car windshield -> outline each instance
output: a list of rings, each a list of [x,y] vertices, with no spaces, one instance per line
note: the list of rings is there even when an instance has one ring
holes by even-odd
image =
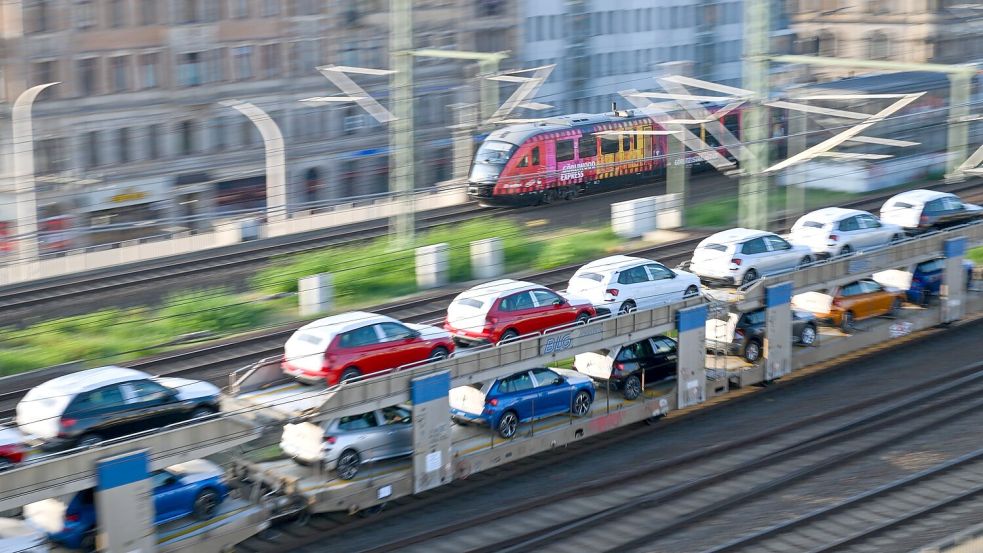
[[[506,142],[496,141],[485,141],[479,148],[474,158],[476,164],[499,164],[504,165],[508,160],[515,146]]]

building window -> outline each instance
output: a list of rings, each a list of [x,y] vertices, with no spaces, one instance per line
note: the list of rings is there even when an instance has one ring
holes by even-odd
[[[55,82],[57,79],[57,69],[55,61],[41,61],[33,64],[31,82],[33,86]],[[53,87],[48,89],[49,95],[54,87]]]
[[[206,53],[206,62],[205,73],[203,76],[204,82],[209,83],[220,82],[225,80],[225,62],[227,55],[227,50],[224,48],[219,48]]]
[[[834,34],[828,31],[824,31],[819,34],[818,40],[819,44],[818,46],[819,56],[826,57],[836,57],[836,39]]]
[[[253,78],[252,54],[253,50],[253,46],[242,46],[233,48],[233,56],[235,76],[235,80],[248,80]]]
[[[291,55],[292,65],[291,71],[293,76],[306,76],[314,74],[316,63],[316,41],[301,41],[293,43],[293,54]]]
[[[280,44],[267,44],[261,46],[261,78],[274,78],[280,75]]]
[[[109,23],[112,28],[119,28],[126,25],[126,4],[124,0],[111,0],[109,4]]]
[[[202,7],[203,11],[201,18],[203,22],[218,22],[222,17],[222,5],[225,0],[205,0]]]
[[[188,120],[180,122],[180,150],[182,155],[190,155],[195,151],[194,136],[194,126],[192,121]]]
[[[100,166],[99,143],[99,131],[91,131],[86,134],[85,142],[87,167],[91,168]]]
[[[86,58],[78,61],[78,68],[77,72],[78,78],[78,89],[81,96],[90,96],[98,93],[98,58]]]
[[[244,146],[251,146],[254,142],[254,136],[258,131],[254,123],[248,119],[240,122],[240,130],[241,144]]]
[[[51,18],[52,14],[49,0],[26,0],[23,7],[24,17],[24,31],[27,33],[39,33],[53,30],[52,25],[53,22]]]
[[[160,124],[154,124],[147,127],[147,157],[153,160],[161,158],[160,143],[160,139],[162,132],[162,128]]]
[[[50,174],[60,172],[62,168],[61,146],[60,139],[43,139],[36,142],[35,149],[36,171],[40,174]]]
[[[364,128],[364,121],[362,115],[356,111],[354,107],[348,107],[345,111],[343,130],[345,135],[351,135],[356,133],[360,129]]]
[[[159,0],[140,0],[141,18],[141,24],[146,26],[149,25],[156,25],[159,21],[158,10]]]
[[[193,52],[180,55],[178,64],[179,80],[180,85],[186,87],[198,86],[202,84],[201,54],[197,52]]]
[[[261,17],[267,17],[276,16],[280,15],[281,9],[281,0],[261,0]]]
[[[122,128],[118,130],[117,142],[117,149],[119,153],[119,163],[127,163],[131,161],[130,152],[130,132],[129,128]]]
[[[226,146],[225,137],[225,118],[217,117],[212,120],[211,129],[211,146],[214,151],[220,151],[224,150]]]
[[[89,29],[95,27],[95,17],[93,3],[91,0],[81,0],[76,4],[75,17],[75,24],[78,29]]]
[[[308,15],[318,15],[321,11],[321,2],[318,0],[291,0],[291,15],[297,16]]]
[[[887,60],[890,56],[890,47],[888,38],[883,32],[875,31],[869,35],[867,40],[868,46],[868,57],[872,60]]]
[[[477,3],[477,11],[478,17],[491,17],[504,15],[504,0],[479,0]]]
[[[145,54],[140,57],[140,76],[141,80],[140,85],[142,89],[151,89],[159,86],[159,54],[154,53]]]
[[[198,22],[197,7],[199,0],[178,0],[180,4],[179,9],[179,22],[185,24]]]
[[[239,19],[250,17],[250,11],[249,0],[231,0],[232,4],[231,17]]]
[[[128,73],[127,69],[128,56],[119,56],[110,59],[111,72],[112,78],[112,92],[124,92],[129,88],[128,83]]]

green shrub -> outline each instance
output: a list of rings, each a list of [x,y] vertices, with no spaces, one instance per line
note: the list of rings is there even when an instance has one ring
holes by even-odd
[[[542,242],[541,249],[536,257],[535,268],[541,270],[545,270],[586,260],[600,256],[610,251],[621,243],[621,239],[610,229],[603,230],[577,231]]]
[[[983,265],[983,247],[979,247],[968,250],[966,258],[971,261],[977,265]]]
[[[265,305],[249,301],[220,289],[208,289],[174,294],[167,298],[163,308],[159,310],[154,321],[155,326],[166,328],[172,336],[195,332],[208,331],[217,333],[256,327],[261,325],[269,310]]]

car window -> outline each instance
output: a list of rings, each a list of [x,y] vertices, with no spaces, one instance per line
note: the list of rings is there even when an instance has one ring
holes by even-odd
[[[559,162],[574,160],[574,141],[572,140],[558,140],[556,143],[556,161]]]
[[[644,266],[639,266],[621,271],[618,278],[618,284],[632,284],[636,283],[647,282],[649,278]]]
[[[120,387],[125,403],[139,403],[153,401],[159,401],[168,398],[170,394],[167,388],[155,382],[148,380],[138,380],[122,383]]]
[[[654,347],[655,351],[662,354],[666,354],[674,352],[676,348],[676,344],[671,340],[664,337],[660,337],[651,339]]]
[[[791,245],[786,241],[780,237],[776,236],[767,236],[764,237],[769,244],[772,251],[781,251],[791,249]]]
[[[601,151],[603,155],[616,154],[619,150],[619,139],[615,137],[601,136]]]
[[[563,300],[560,296],[550,291],[544,290],[535,290],[531,292],[538,306],[548,306],[553,305],[555,302]]]
[[[539,388],[553,386],[560,377],[558,374],[548,369],[543,368],[531,369],[537,385]]]
[[[763,253],[767,251],[765,243],[764,237],[759,237],[743,244],[741,252],[746,255],[750,255]]]
[[[153,474],[151,478],[152,480],[152,485],[154,489],[160,488],[174,480],[175,476],[171,473],[166,471],[160,471]]]
[[[66,411],[76,413],[100,409],[108,407],[121,405],[123,402],[123,397],[121,392],[119,386],[114,384],[84,393],[78,395]]]
[[[948,210],[959,210],[963,209],[963,203],[957,198],[949,196],[942,198],[943,209]]]
[[[382,409],[384,424],[388,425],[399,424],[408,424],[412,421],[410,409],[400,406],[390,406]]]
[[[754,325],[759,325],[765,323],[766,319],[766,314],[764,310],[759,310],[747,314],[747,319],[749,324]]]
[[[411,337],[413,335],[413,331],[407,327],[401,324],[391,322],[387,322],[376,325],[382,332],[383,337],[384,335],[383,341],[388,342],[393,341],[404,340]]]
[[[339,344],[342,347],[358,347],[377,343],[379,339],[374,325],[367,326],[352,330],[342,334]]]
[[[500,393],[512,393],[530,390],[533,388],[533,381],[528,371],[524,371],[510,376],[501,381],[498,389]]]
[[[855,217],[850,217],[841,221],[838,226],[838,230],[843,231],[855,231],[860,229],[858,222],[857,217],[853,216]]]
[[[650,280],[661,280],[673,278],[673,273],[667,268],[658,264],[648,264],[644,267],[648,270]]]
[[[378,426],[378,422],[374,411],[367,413],[343,417],[339,420],[338,429],[347,431],[368,429],[373,428]]]
[[[537,146],[532,149],[531,158],[532,156],[531,164],[535,166],[540,164],[540,148],[541,147]]]
[[[881,285],[874,281],[862,281],[861,286],[865,294],[866,293],[873,293],[883,291]]]
[[[933,213],[941,211],[944,209],[942,198],[937,198],[937,199],[926,202],[923,209],[923,213]]]
[[[526,309],[530,309],[534,307],[532,297],[529,292],[523,292],[504,297],[500,305],[500,309],[503,311],[516,311]]]
[[[597,155],[597,145],[596,138],[592,135],[585,135],[580,137],[578,141],[579,151],[579,157],[582,159],[588,157],[593,157]]]
[[[859,282],[855,282],[842,287],[840,295],[845,297],[857,295],[863,292]]]
[[[861,224],[861,228],[871,229],[876,228],[880,228],[881,224],[876,218],[870,215],[864,214],[858,216],[858,220],[859,220]]]
[[[637,342],[624,346],[617,357],[617,361],[631,361],[643,358],[652,354],[652,347],[648,340],[642,340],[644,341]]]

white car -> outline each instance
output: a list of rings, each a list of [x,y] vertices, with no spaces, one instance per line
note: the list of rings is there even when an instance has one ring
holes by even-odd
[[[931,190],[918,189],[900,193],[887,200],[881,209],[880,215],[883,222],[892,223],[913,231],[922,231],[965,223],[983,217],[983,207],[963,202],[954,194]]]
[[[698,295],[700,288],[700,278],[688,272],[672,270],[657,262],[643,258],[620,255],[616,255],[594,261],[580,268],[568,282],[568,292],[589,299],[595,307],[603,308],[613,312],[624,313],[639,309],[647,309],[671,303],[681,299]]]
[[[904,230],[897,224],[883,223],[869,213],[859,210],[831,207],[814,211],[798,219],[792,228],[788,239],[791,243],[806,246],[818,257],[829,257],[848,254],[852,252],[883,245],[904,238]]]
[[[811,249],[806,246],[792,244],[776,234],[765,231],[742,228],[736,228],[719,232],[701,241],[694,251],[689,269],[704,281],[721,283],[729,285],[743,285],[751,283],[762,276],[793,269],[812,262],[813,256]]]

